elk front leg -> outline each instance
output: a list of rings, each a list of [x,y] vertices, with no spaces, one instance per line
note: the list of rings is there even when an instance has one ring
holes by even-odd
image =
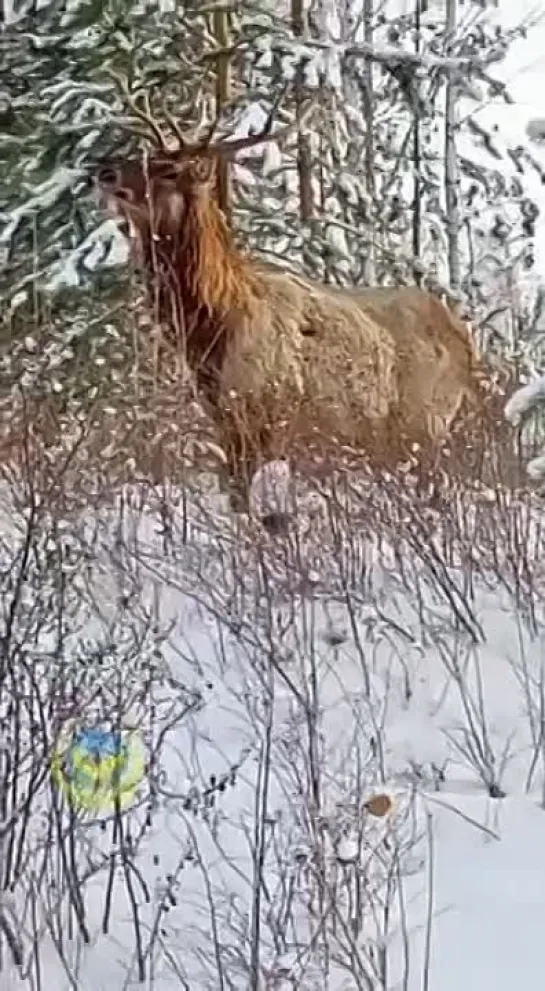
[[[223,431],[223,446],[226,457],[226,461],[223,467],[223,482],[229,493],[231,507],[234,512],[249,512],[249,495],[252,479],[260,463],[260,453],[259,446],[252,442],[246,431],[242,431],[237,424]]]

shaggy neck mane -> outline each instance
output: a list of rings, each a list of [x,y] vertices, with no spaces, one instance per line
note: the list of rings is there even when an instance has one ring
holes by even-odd
[[[249,309],[254,293],[254,280],[250,266],[237,249],[220,210],[213,200],[201,195],[191,202],[179,234],[178,254],[184,263],[185,288],[190,296],[195,298],[212,313],[227,314],[232,310]]]
[[[189,199],[180,217],[170,216],[158,219],[156,236],[149,239],[146,262],[151,275],[151,288],[158,310],[159,318],[173,329],[177,345],[185,346],[188,362],[197,376],[198,384],[213,398],[225,356],[225,351],[234,321],[230,318],[231,314],[250,311],[257,287],[251,265],[236,248],[221,211],[209,197],[202,194]]]

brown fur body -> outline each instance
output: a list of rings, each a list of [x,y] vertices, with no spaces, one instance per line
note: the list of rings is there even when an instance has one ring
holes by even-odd
[[[473,412],[480,408],[482,397],[480,383],[483,373],[470,332],[464,323],[437,298],[415,287],[380,287],[360,290],[357,294],[367,312],[379,323],[390,331],[395,340],[398,375],[400,423],[401,430],[424,446],[428,438],[437,439],[445,436],[462,409]]]
[[[467,329],[440,301],[415,288],[347,290],[322,285],[244,256],[236,248],[210,192],[214,158],[181,156],[148,161],[145,175],[142,163],[129,162],[117,170],[104,170],[97,182],[110,207],[128,220],[138,257],[143,261],[157,316],[186,355],[204,400],[216,420],[232,474],[249,476],[259,460],[286,456],[297,447],[312,444],[348,445],[366,452],[376,464],[391,465],[417,444],[424,449],[445,436],[467,400],[474,404],[478,396],[477,358]]]

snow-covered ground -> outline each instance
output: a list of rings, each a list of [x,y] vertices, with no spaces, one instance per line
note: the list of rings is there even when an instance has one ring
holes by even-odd
[[[28,818],[12,830],[23,866],[0,905],[16,922],[24,959],[21,972],[4,949],[0,988],[56,987],[57,991],[111,991],[129,987],[349,989],[459,991],[460,987],[507,989],[539,979],[541,910],[545,909],[545,706],[542,542],[539,517],[515,502],[484,502],[472,512],[462,503],[448,515],[420,509],[403,493],[386,497],[358,482],[345,515],[343,492],[305,501],[289,536],[268,537],[249,523],[230,521],[216,497],[184,498],[167,518],[148,498],[144,509],[133,493],[112,511],[55,529],[45,515],[36,525],[22,608],[16,614],[10,647],[12,697],[26,700],[18,714],[2,712],[8,746],[24,748],[25,715],[34,714],[33,736],[20,786],[51,745],[55,711],[86,717],[114,712],[120,698],[124,717],[141,730],[153,767],[127,819],[122,843],[113,821],[70,820],[46,782],[38,782]],[[2,572],[2,601],[6,616],[20,586]],[[372,796],[386,795],[395,803],[386,816],[373,815]]]

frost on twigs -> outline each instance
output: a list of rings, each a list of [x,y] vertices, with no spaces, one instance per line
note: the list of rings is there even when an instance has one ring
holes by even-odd
[[[336,853],[339,863],[346,864],[355,863],[359,856],[359,841],[357,835],[351,835],[342,837],[338,844]]]
[[[506,419],[515,427],[522,426],[524,422],[537,407],[543,404],[545,397],[545,376],[539,376],[529,383],[515,391],[505,406],[504,414]],[[530,460],[526,466],[526,472],[530,478],[537,482],[545,477],[545,449],[538,456]]]
[[[336,856],[339,863],[348,865],[355,862],[359,859],[361,850],[361,838],[355,829],[349,831],[339,839],[336,848]],[[394,809],[395,805],[393,797],[387,793],[376,793],[369,798],[363,805],[364,811],[374,818],[383,819],[390,815]]]
[[[138,900],[129,881],[143,841],[152,830],[157,812],[158,769],[162,766],[161,733],[167,732],[200,706],[200,689],[177,684],[175,694],[165,652],[170,626],[140,594],[141,570],[128,550],[132,532],[128,505],[120,505],[117,514],[67,511],[67,499],[61,487],[70,481],[57,460],[57,490],[46,484],[32,462],[6,479],[4,500],[4,467],[0,476],[0,583],[3,677],[0,684],[0,778],[3,788],[0,816],[0,857],[4,888],[0,908],[0,987],[11,986],[9,966],[31,968],[35,955],[42,954],[49,937],[68,917],[76,935],[66,953],[67,959],[78,941],[91,942],[87,903],[90,887],[97,881],[106,893],[109,868],[122,865],[102,913],[104,935],[110,928],[110,904],[123,895]],[[86,730],[85,739],[117,739],[121,725],[139,729],[147,754],[139,787],[125,803],[120,801],[125,764],[122,747],[105,761],[82,760],[82,750],[67,745],[72,729]],[[95,801],[106,782],[106,767],[115,797],[108,809]],[[134,912],[133,945],[140,947],[139,915]],[[145,973],[144,951],[138,951],[138,974]],[[4,512],[9,513],[11,528],[4,533]],[[40,942],[33,935],[33,926],[40,928]],[[62,751],[62,765],[52,756]]]

